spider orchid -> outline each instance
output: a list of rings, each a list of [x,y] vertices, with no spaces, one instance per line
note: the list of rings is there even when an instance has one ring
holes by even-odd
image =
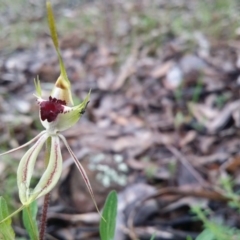
[[[60,132],[72,127],[79,120],[89,102],[90,92],[81,104],[74,106],[71,94],[71,85],[66,72],[60,52],[54,18],[51,6],[49,2],[47,2],[48,21],[52,39],[58,56],[61,72],[59,77],[56,82],[51,94],[47,100],[43,99],[41,95],[41,88],[39,79],[35,80],[36,96],[39,107],[39,111],[40,121],[46,130],[43,131],[30,141],[19,147],[11,150],[0,155],[1,156],[15,151],[27,146],[36,141],[36,142],[24,155],[20,161],[17,172],[17,181],[19,192],[19,197],[23,206],[27,206],[36,199],[50,192],[59,180],[62,170],[62,157],[61,153],[60,140],[62,140],[72,157],[84,180],[98,212],[99,212],[90,183],[85,171],[68,144],[64,136]],[[32,189],[30,188],[30,184],[36,160],[44,144],[49,138],[51,141],[50,155],[48,164],[44,172],[36,186]]]

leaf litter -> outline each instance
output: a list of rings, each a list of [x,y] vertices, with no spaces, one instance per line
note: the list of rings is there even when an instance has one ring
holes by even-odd
[[[72,148],[85,168],[91,182],[98,205],[102,207],[108,192],[115,188],[119,194],[117,233],[117,240],[134,239],[150,239],[155,232],[156,239],[185,239],[189,236],[196,237],[202,230],[202,223],[195,220],[190,211],[191,206],[199,205],[212,211],[210,218],[221,219],[228,227],[239,228],[239,217],[235,210],[228,205],[230,196],[221,184],[222,177],[231,177],[234,183],[233,190],[236,194],[240,183],[239,175],[240,167],[239,113],[240,109],[239,98],[239,44],[237,35],[229,39],[221,24],[234,19],[223,18],[220,22],[219,31],[202,26],[184,29],[185,16],[197,21],[193,16],[201,13],[190,1],[183,2],[173,1],[159,1],[154,1],[155,10],[147,1],[118,1],[114,4],[107,0],[103,7],[98,0],[73,7],[64,5],[59,6],[66,15],[77,19],[81,14],[89,12],[89,19],[85,16],[76,28],[66,34],[61,33],[61,47],[67,70],[72,83],[76,99],[83,99],[88,90],[92,89],[91,99],[84,116],[75,128],[65,132]],[[23,143],[41,129],[32,92],[34,87],[33,78],[38,75],[43,82],[43,89],[50,89],[59,72],[57,60],[47,35],[43,31],[32,46],[16,48],[5,54],[0,55],[0,136],[1,150],[12,148]],[[58,239],[99,239],[97,225],[98,217],[94,212],[94,204],[90,201],[87,190],[67,154],[63,151],[64,167],[61,181],[53,192],[49,211],[48,234]],[[14,170],[11,160],[17,161],[22,152],[7,157],[1,165],[5,172],[0,178],[1,187],[7,180],[7,173],[10,177]],[[38,161],[38,168],[43,169],[43,163]],[[107,14],[104,18],[101,14],[102,10]],[[15,193],[1,192],[2,195]],[[19,229],[17,234],[24,237]],[[90,25],[84,28],[83,22]],[[183,16],[177,15],[179,10]],[[11,204],[16,204],[16,198]]]

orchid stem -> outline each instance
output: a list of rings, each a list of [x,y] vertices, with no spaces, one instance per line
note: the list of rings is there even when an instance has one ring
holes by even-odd
[[[39,238],[40,240],[44,240],[45,233],[46,229],[47,221],[47,214],[49,203],[50,197],[50,193],[47,193],[44,197],[44,203],[43,203],[41,219],[40,225]],[[49,166],[48,165],[49,160],[50,156],[51,142],[51,138],[49,137],[46,142],[45,162],[45,167]]]
[[[49,206],[50,193],[47,193],[44,197],[44,201],[42,210],[41,223],[40,227],[39,238],[40,240],[44,240],[45,232],[46,231],[47,217],[48,206]]]

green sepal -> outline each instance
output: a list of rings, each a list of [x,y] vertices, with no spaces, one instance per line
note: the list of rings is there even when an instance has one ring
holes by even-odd
[[[47,6],[48,22],[51,35],[52,40],[58,56],[60,66],[61,74],[65,81],[67,81],[69,84],[70,87],[70,81],[68,79],[64,64],[62,59],[59,47],[58,38],[55,22],[54,16],[51,4],[49,1],[47,1],[46,6]]]
[[[51,35],[52,40],[56,51],[57,53],[60,67],[60,71],[61,73],[55,84],[55,86],[51,94],[53,98],[57,98],[57,99],[66,101],[67,105],[73,105],[72,95],[71,90],[71,84],[68,78],[61,54],[59,46],[58,37],[56,28],[54,16],[51,4],[48,0],[46,4],[47,9],[48,19],[48,23]]]

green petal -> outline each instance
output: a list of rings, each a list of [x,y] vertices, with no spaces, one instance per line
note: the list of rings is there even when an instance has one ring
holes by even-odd
[[[16,151],[25,147],[29,145],[38,139],[44,134],[47,132],[44,130],[35,137],[28,142],[16,148],[10,150],[6,152],[0,154],[0,156],[2,156]]]
[[[27,203],[28,202],[29,190],[30,183],[34,168],[35,163],[40,151],[48,137],[48,135],[44,134],[24,155],[20,161],[17,172],[17,180],[19,191],[19,198],[23,205]]]
[[[58,181],[61,175],[62,169],[62,158],[60,145],[59,138],[58,136],[51,136],[51,149],[49,161],[47,168],[43,174],[37,185],[32,192],[30,198],[29,197],[29,202],[31,202],[37,198],[38,198],[46,194],[51,191]]]
[[[58,116],[56,121],[57,121],[55,128],[58,131],[63,131],[71,127],[76,124],[84,112],[87,105],[89,101],[90,95],[90,91],[87,96],[82,103],[78,105],[71,108],[66,108],[66,111]]]

